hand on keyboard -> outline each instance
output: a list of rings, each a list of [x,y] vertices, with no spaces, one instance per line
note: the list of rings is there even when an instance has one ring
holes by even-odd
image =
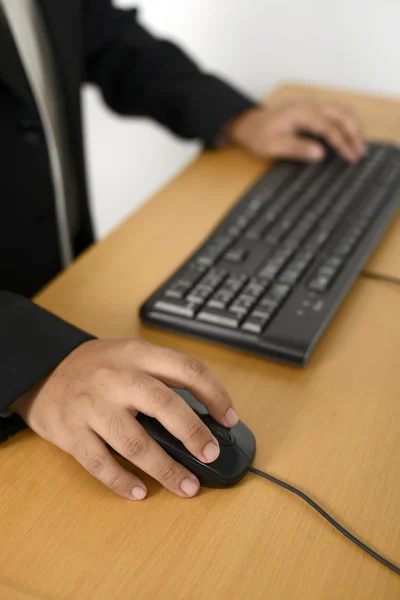
[[[231,140],[260,158],[286,158],[308,162],[316,162],[322,160],[327,152],[323,145],[302,135],[306,132],[320,137],[343,158],[350,163],[355,164],[364,157],[366,153],[361,123],[350,106],[337,103],[325,103],[308,100],[299,100],[294,102],[267,108],[260,107],[251,110],[240,116],[226,127],[225,132]]]

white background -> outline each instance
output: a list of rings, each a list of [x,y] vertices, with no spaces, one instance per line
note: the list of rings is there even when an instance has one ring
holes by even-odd
[[[116,4],[122,7],[140,6],[142,21],[157,33],[175,39],[203,65],[233,81],[249,94],[259,97],[281,81],[294,80],[326,84],[396,96],[400,96],[400,0],[143,0],[139,2],[120,0]],[[97,232],[100,238],[137,207],[194,156],[198,150],[197,144],[178,141],[159,127],[144,120],[120,118],[107,110],[96,91],[90,88],[84,94],[87,151],[92,201]]]

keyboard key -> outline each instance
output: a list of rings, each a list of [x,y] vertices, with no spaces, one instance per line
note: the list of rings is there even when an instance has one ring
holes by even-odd
[[[207,303],[207,306],[220,309],[225,309],[228,304],[232,301],[235,294],[231,290],[224,288],[220,288],[222,289],[217,290]]]
[[[252,296],[257,299],[258,299],[265,290],[269,283],[269,280],[265,279],[257,278],[252,278],[249,282],[244,288],[242,294]]]
[[[267,315],[263,316],[259,315],[252,315],[243,323],[242,328],[245,332],[253,333],[259,335],[262,333],[270,319],[272,315]]]
[[[261,299],[261,300],[257,306],[257,311],[264,314],[268,314],[273,312],[278,308],[280,303],[277,299],[272,297],[268,295]]]
[[[205,271],[204,267],[199,267],[195,265],[191,265],[188,269],[184,270],[179,276],[178,282],[182,282],[182,286],[184,283],[188,288],[192,288],[201,278],[204,275]]]
[[[295,243],[298,247],[302,242],[312,230],[316,224],[312,220],[305,221],[301,220],[299,224],[290,232],[286,241]]]
[[[321,292],[325,292],[328,288],[331,278],[325,275],[318,275],[310,282],[309,287],[309,289],[313,291]]]
[[[251,317],[263,319],[264,324],[268,322],[279,308],[290,292],[290,288],[288,285],[280,284],[274,284],[269,291],[265,294],[251,313]]]
[[[240,315],[247,314],[257,301],[255,297],[244,294],[240,294],[229,308],[229,311]]]
[[[285,236],[292,225],[291,221],[283,221],[278,223],[271,229],[267,233],[264,238],[264,240],[267,244],[274,245],[278,244],[281,239]]]
[[[337,214],[329,213],[329,215],[328,215],[320,221],[320,225],[325,229],[332,231],[336,228],[341,218],[341,216]]]
[[[196,258],[196,261],[201,265],[211,266],[227,249],[231,245],[233,241],[232,237],[229,235],[224,236],[220,235],[211,240],[208,246],[201,250],[199,254]]]
[[[287,284],[291,286],[300,278],[313,260],[315,255],[310,251],[308,252],[303,251],[298,253],[294,259],[289,263],[279,278],[280,282]]]
[[[188,294],[187,298],[191,303],[196,304],[203,304],[212,294],[214,290],[213,288],[201,285],[197,285],[193,290],[193,291]]]
[[[244,274],[240,274],[242,275],[233,275],[228,278],[224,283],[223,287],[230,290],[231,291],[235,294],[240,291],[248,279],[248,276]]]
[[[320,275],[328,277],[330,280],[336,274],[337,270],[335,267],[328,265],[324,265],[319,268],[318,273]]]
[[[245,235],[247,239],[254,240],[258,240],[262,238],[264,233],[268,227],[272,223],[276,220],[277,216],[277,212],[273,210],[269,209],[266,213],[259,218],[247,231]]]
[[[225,254],[223,258],[228,261],[237,263],[245,260],[248,254],[248,250],[241,248],[237,248],[229,251]]]
[[[344,257],[336,254],[326,260],[323,264],[319,266],[317,273],[310,284],[309,288],[315,291],[323,292],[327,290],[343,265],[344,261]]]
[[[204,277],[201,281],[199,285],[200,285],[214,289],[224,280],[227,275],[227,271],[223,269],[212,269]]]
[[[196,311],[196,304],[190,302],[186,300],[172,299],[166,299],[164,300],[160,300],[155,303],[154,308],[161,311],[174,315],[190,318],[194,318]]]
[[[318,249],[324,245],[331,235],[331,231],[327,229],[318,229],[311,237],[306,244],[306,248],[311,250]]]
[[[223,281],[227,275],[227,270],[221,269],[213,268],[206,274],[192,290],[188,295],[187,298],[190,302],[197,304],[203,304],[213,293],[216,289]]]
[[[269,297],[278,302],[278,305],[280,305],[290,292],[290,286],[285,284],[279,283],[277,283],[272,286],[268,292],[268,296],[266,297]]]
[[[169,284],[169,286],[165,293],[165,297],[176,298],[183,298],[188,292],[201,278],[204,274],[204,269],[200,268],[200,269],[194,266],[191,266],[179,274],[179,278]]]
[[[287,246],[278,249],[274,254],[265,264],[260,272],[260,276],[267,279],[271,280],[275,278],[290,258],[293,255],[294,251],[293,247]]]
[[[336,255],[333,255],[326,261],[326,265],[333,266],[331,267],[336,267],[337,271],[343,264],[343,258]]]
[[[198,320],[217,325],[224,327],[235,329],[239,327],[240,321],[240,317],[231,312],[227,311],[210,308],[206,308],[197,315]]]
[[[234,239],[236,239],[241,233],[241,229],[235,225],[231,225],[228,229],[228,234]]]
[[[171,298],[183,298],[183,297],[187,292],[189,288],[186,284],[186,283],[181,284],[183,283],[180,281],[176,281],[171,283],[169,287],[165,292],[165,296]]]

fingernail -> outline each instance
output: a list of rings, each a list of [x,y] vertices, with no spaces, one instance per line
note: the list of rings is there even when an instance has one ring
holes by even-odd
[[[229,408],[226,414],[224,419],[227,426],[230,427],[236,426],[239,421],[239,418],[236,412],[233,408]]]
[[[199,483],[192,479],[187,478],[182,481],[180,487],[183,493],[188,496],[194,496],[197,492],[199,488]]]
[[[325,152],[323,148],[319,146],[311,146],[308,151],[308,155],[311,160],[321,160],[325,157]]]
[[[215,461],[218,457],[220,453],[220,450],[219,445],[217,441],[213,442],[209,442],[204,448],[203,451],[203,455],[207,461],[211,462]]]
[[[135,486],[132,491],[132,495],[135,500],[142,500],[146,497],[147,493],[147,490],[144,488],[139,486]]]

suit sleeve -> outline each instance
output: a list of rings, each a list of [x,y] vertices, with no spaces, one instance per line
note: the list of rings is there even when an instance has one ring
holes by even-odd
[[[136,10],[122,10],[112,7],[111,0],[86,0],[84,7],[84,28],[86,80],[99,86],[108,105],[119,114],[144,116],[153,118],[181,137],[202,140],[210,147],[223,126],[253,106],[254,102],[223,80],[200,70],[193,60],[173,43],[158,39],[140,25]]]
[[[0,414],[4,411],[27,390],[46,376],[74,349],[84,342],[94,338],[90,335],[78,329],[36,305],[24,297],[8,292],[0,292],[0,379],[1,383],[0,398]],[[23,423],[17,416],[9,418],[0,418],[0,443],[18,430],[23,427]]]

